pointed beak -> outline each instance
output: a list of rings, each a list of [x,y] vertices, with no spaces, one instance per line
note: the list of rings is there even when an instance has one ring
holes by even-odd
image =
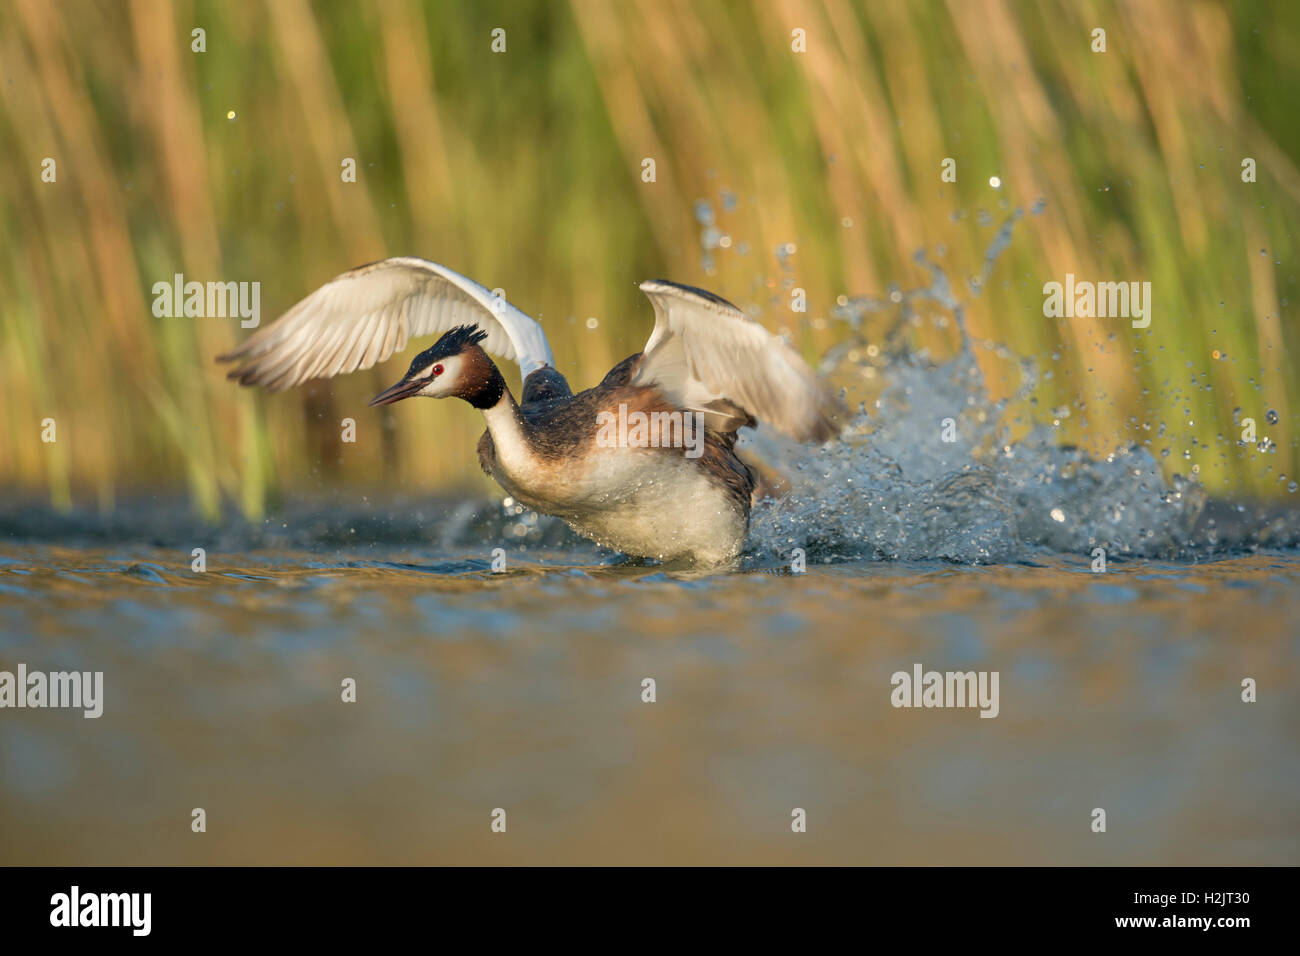
[[[370,400],[369,406],[389,405],[415,394],[428,383],[418,378],[413,379],[406,377]]]

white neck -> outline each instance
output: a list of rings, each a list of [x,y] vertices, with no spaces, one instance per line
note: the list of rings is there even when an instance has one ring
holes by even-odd
[[[498,402],[493,406],[483,410],[484,419],[495,446],[498,461],[509,472],[526,468],[531,456],[516,402],[509,389],[505,387]]]

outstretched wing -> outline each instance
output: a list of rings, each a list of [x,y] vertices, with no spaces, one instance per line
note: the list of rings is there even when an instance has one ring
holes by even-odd
[[[655,307],[656,323],[631,384],[657,386],[676,406],[704,413],[707,426],[723,433],[760,420],[798,440],[826,440],[839,430],[831,418],[842,410],[838,401],[795,351],[724,299],[703,290],[662,280],[647,280],[640,285]]]
[[[555,362],[540,324],[480,284],[437,263],[416,257],[390,258],[353,269],[322,286],[219,360],[240,363],[228,375],[244,385],[261,385],[276,392],[315,378],[330,377],[372,367],[405,347],[409,338],[442,333],[460,325],[476,324],[488,334],[482,345],[487,352],[519,363],[523,377]]]

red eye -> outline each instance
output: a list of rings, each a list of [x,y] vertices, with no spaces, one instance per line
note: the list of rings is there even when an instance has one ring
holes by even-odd
[[[435,364],[432,369],[432,374],[435,376],[441,375],[444,370],[442,364]]]

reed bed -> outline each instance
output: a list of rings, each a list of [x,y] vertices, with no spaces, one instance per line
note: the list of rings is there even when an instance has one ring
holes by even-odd
[[[185,489],[200,512],[215,518],[227,504],[259,517],[287,490],[346,489],[348,494],[486,488],[469,461],[480,422],[454,403],[414,402],[380,412],[364,403],[405,369],[402,356],[373,371],[270,398],[232,387],[212,358],[247,334],[233,318],[154,318],[151,286],[178,273],[199,281],[260,281],[263,323],[338,272],[385,255],[423,254],[498,288],[545,323],[562,367],[587,384],[642,342],[652,316],[634,283],[657,274],[715,289],[791,335],[810,358],[850,333],[836,301],[925,282],[914,253],[928,248],[961,284],[978,272],[997,226],[1017,208],[1043,207],[1019,222],[1011,245],[967,311],[972,337],[1036,359],[1044,377],[1020,420],[1057,421],[1063,438],[1099,451],[1148,440],[1169,471],[1194,472],[1215,494],[1285,498],[1297,468],[1296,277],[1300,136],[1285,102],[1300,85],[1300,6],[1278,2],[931,2],[607,0],[514,0],[510,3],[104,2],[12,0],[0,12],[0,268],[0,480],[9,490],[110,509],[120,495]],[[1090,280],[1152,282],[1153,322],[1044,318],[1042,285],[1068,273]],[[996,397],[1018,387],[1018,366],[981,347],[977,354]],[[951,327],[920,323],[914,343],[939,355],[955,347]],[[1274,448],[1241,445],[1239,419],[1249,416]],[[700,239],[711,218],[720,244],[706,255]],[[1090,32],[1106,29],[1108,52],[1092,53]],[[939,180],[944,157],[957,160],[957,182]],[[1241,182],[1243,157],[1256,160],[1258,182]],[[342,443],[340,421],[357,421],[357,443]],[[340,181],[344,157],[357,160],[357,182]],[[807,313],[790,310],[794,287],[806,291]],[[41,442],[42,420],[56,420],[57,442]],[[56,160],[57,182],[41,181],[44,158]],[[493,29],[506,30],[506,52],[491,52]],[[206,30],[206,52],[191,51],[194,28]],[[792,51],[793,30],[805,31],[807,53]]]

